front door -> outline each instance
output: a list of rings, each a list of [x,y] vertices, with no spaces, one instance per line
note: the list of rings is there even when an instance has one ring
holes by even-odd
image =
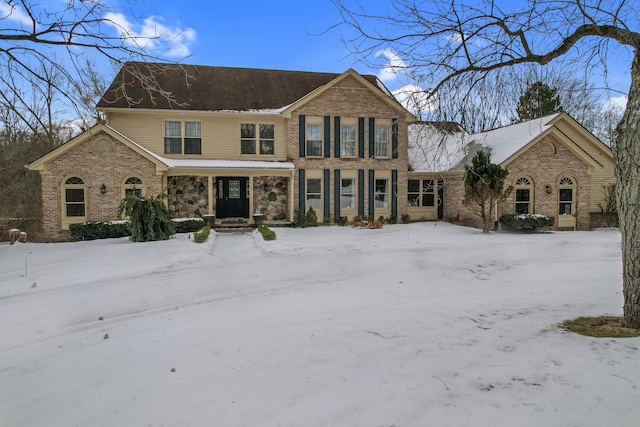
[[[249,181],[247,177],[217,177],[217,184],[216,218],[249,218],[249,194],[248,183]]]

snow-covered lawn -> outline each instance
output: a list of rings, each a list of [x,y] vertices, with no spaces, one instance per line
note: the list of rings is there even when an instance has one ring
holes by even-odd
[[[567,333],[558,326],[563,320],[580,316],[622,313],[620,235],[616,230],[519,235],[489,234],[441,223],[419,223],[366,230],[338,226],[307,229],[276,229],[278,240],[265,243],[258,234],[213,234],[207,243],[197,245],[184,234],[166,242],[130,243],[127,238],[79,243],[0,245],[0,426],[225,426],[365,426],[369,427],[452,426],[636,426],[640,421],[640,339],[597,339]]]

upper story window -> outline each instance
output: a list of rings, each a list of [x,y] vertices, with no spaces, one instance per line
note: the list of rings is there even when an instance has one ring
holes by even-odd
[[[258,153],[261,155],[273,155],[275,152],[275,125],[271,124],[264,124],[242,123],[241,126],[241,154],[254,155]]]
[[[164,136],[164,150],[165,154],[202,154],[201,131],[201,123],[188,121],[183,122],[179,121],[165,121]]]
[[[356,141],[357,127],[354,125],[342,125],[341,130],[340,153],[342,157],[356,157]]]
[[[322,125],[318,124],[308,124],[306,127],[306,152],[307,156],[314,157],[322,157]]]
[[[375,157],[389,157],[390,134],[391,132],[390,127],[386,126],[375,126],[375,132],[374,147],[375,151],[374,153]]]

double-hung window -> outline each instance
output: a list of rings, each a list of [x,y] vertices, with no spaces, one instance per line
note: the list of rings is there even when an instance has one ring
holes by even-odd
[[[306,127],[306,155],[312,157],[322,157],[322,125],[318,124],[308,124]]]
[[[64,185],[65,203],[65,217],[85,217],[85,183],[80,177],[71,177],[66,180]]]
[[[356,157],[356,138],[357,130],[355,125],[343,125],[341,130],[340,153],[342,157]]]
[[[164,132],[164,150],[165,154],[202,154],[201,129],[201,123],[188,121],[184,122],[178,121],[165,121]]]
[[[322,179],[311,178],[306,180],[306,210],[312,208],[315,210],[319,210],[322,205]]]
[[[375,157],[389,157],[390,133],[390,127],[386,126],[375,126],[374,147],[374,153]]]
[[[352,178],[343,178],[341,180],[340,209],[352,209],[356,207],[356,180]]]
[[[559,215],[570,215],[573,213],[574,195],[574,183],[572,179],[564,177],[560,180],[559,197]]]
[[[275,152],[275,125],[271,124],[264,124],[242,123],[241,126],[241,154],[246,155],[254,155],[258,153],[261,155],[273,155]]]
[[[422,180],[408,180],[408,205],[415,207],[431,207],[435,206],[435,201],[434,180],[428,179]]]
[[[389,208],[389,179],[376,179],[375,182],[375,195],[374,193],[375,205],[374,203],[375,208]]]
[[[531,195],[532,191],[532,187],[531,182],[527,177],[521,177],[516,181],[515,192],[515,214],[530,214],[534,212],[531,206],[532,199]]]

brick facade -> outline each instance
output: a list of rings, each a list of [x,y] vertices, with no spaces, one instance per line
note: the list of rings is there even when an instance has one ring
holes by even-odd
[[[506,165],[509,172],[506,185],[514,187],[508,198],[498,205],[496,219],[503,215],[515,213],[515,185],[517,178],[528,177],[532,183],[533,213],[554,217],[559,225],[559,183],[562,178],[570,178],[574,183],[574,212],[576,228],[580,230],[586,230],[590,228],[589,198],[590,194],[590,179],[588,167],[568,149],[552,136],[547,136]],[[478,227],[483,226],[480,217],[462,203],[464,195],[463,173],[453,174],[446,174],[444,214],[445,220],[461,223],[467,225]]]
[[[156,174],[156,166],[150,161],[123,144],[103,133],[101,133],[87,139],[61,154],[52,162],[48,163],[46,171],[41,172],[43,213],[42,226],[42,237],[48,240],[65,240],[69,237],[68,229],[63,229],[63,191],[64,182],[70,177],[78,177],[84,180],[86,216],[86,221],[104,221],[117,219],[117,210],[123,195],[123,184],[128,177],[138,177],[143,181],[143,194],[152,195],[161,193],[163,189],[162,177]],[[104,184],[106,192],[101,194],[100,188]]]
[[[408,144],[406,111],[395,109],[366,88],[332,87],[293,112],[288,125],[288,157],[295,165],[297,170],[314,171],[328,170],[331,183],[329,196],[331,218],[336,214],[335,198],[334,171],[354,171],[363,170],[365,178],[364,187],[364,211],[367,215],[369,204],[369,171],[374,170],[378,175],[390,178],[391,171],[397,171],[397,182],[401,184],[390,190],[390,197],[397,197],[397,213],[399,217],[406,212],[407,206],[406,186],[408,169]],[[330,130],[331,140],[329,157],[299,157],[299,115],[307,117],[330,117]],[[364,135],[365,146],[364,157],[335,157],[335,117],[346,118],[365,118]],[[397,119],[398,127],[398,158],[378,158],[370,157],[368,118],[389,121]],[[388,209],[376,209],[374,216],[387,216],[391,214],[391,202]],[[298,207],[300,183],[295,184],[293,205]],[[319,211],[318,218],[322,220],[323,215]]]

